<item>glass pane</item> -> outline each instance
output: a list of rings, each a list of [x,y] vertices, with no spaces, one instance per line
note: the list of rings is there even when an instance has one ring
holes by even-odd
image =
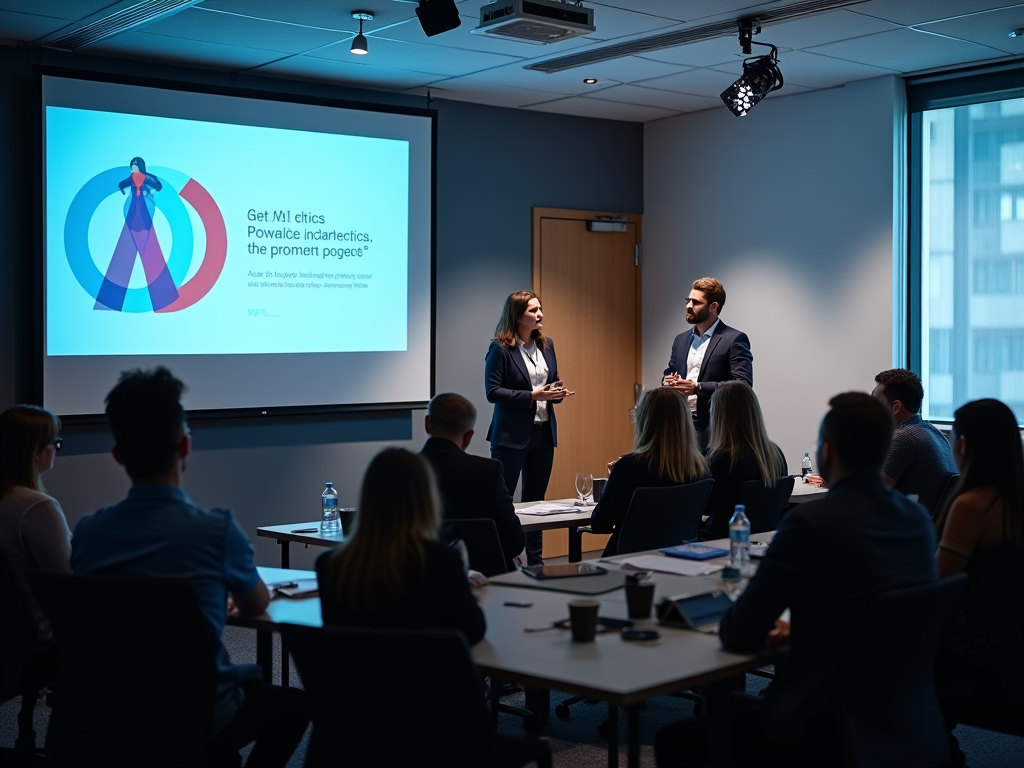
[[[967,401],[990,396],[1007,402],[1024,425],[1024,98],[1000,102],[928,111],[923,114],[922,193],[922,365],[925,390],[924,417],[932,419],[951,419],[954,410]]]

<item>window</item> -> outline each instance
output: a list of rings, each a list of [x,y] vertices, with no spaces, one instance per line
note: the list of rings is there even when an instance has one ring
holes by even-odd
[[[924,418],[951,421],[955,409],[967,401],[984,397],[998,398],[1014,409],[1020,424],[1024,424],[1024,91],[1019,86],[990,88],[993,78],[976,75],[958,80],[953,78],[907,83],[911,117],[910,168],[910,332],[908,340],[909,366],[921,374],[925,387]],[[1006,86],[1005,72],[991,76]],[[1021,83],[1021,68],[1012,74]]]

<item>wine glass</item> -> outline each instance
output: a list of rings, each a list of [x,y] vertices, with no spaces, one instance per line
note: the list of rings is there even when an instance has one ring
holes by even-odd
[[[577,473],[575,479],[575,487],[579,496],[579,500],[575,502],[575,506],[589,506],[585,498],[592,493],[593,485],[593,476],[589,473]]]

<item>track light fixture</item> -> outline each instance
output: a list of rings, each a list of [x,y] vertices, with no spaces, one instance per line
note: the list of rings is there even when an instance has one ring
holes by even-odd
[[[368,54],[368,42],[363,33],[363,21],[370,21],[374,19],[373,14],[365,12],[352,12],[352,18],[359,20],[359,32],[353,40],[350,50],[351,54],[362,55]]]
[[[739,21],[739,40],[743,54],[751,54],[751,45],[760,45],[771,48],[771,54],[746,59],[743,64],[743,75],[720,95],[722,100],[735,116],[744,116],[763,98],[770,92],[782,88],[785,81],[778,65],[778,48],[773,45],[752,40],[753,35],[760,32],[759,25],[755,30],[753,21],[748,18]]]

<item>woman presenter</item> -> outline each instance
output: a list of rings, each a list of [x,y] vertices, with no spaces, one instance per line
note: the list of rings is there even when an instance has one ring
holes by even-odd
[[[557,434],[554,405],[574,393],[567,390],[559,379],[553,341],[542,332],[543,314],[539,298],[530,291],[517,291],[508,296],[487,353],[485,367],[485,384],[488,401],[494,404],[493,414],[486,438],[491,443],[491,456],[503,463],[505,482],[510,494],[514,494],[522,473],[522,501],[538,501],[544,499],[551,471]],[[541,564],[542,532],[526,533],[526,549],[528,565]]]

